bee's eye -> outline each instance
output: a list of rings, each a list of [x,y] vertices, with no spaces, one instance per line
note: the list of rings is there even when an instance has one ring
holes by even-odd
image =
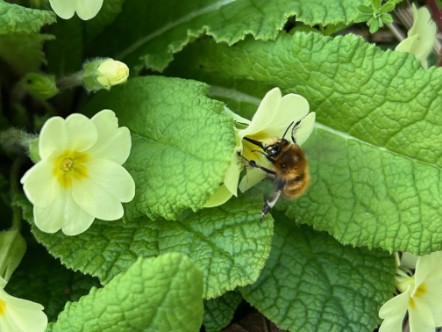
[[[272,157],[280,153],[281,149],[279,146],[272,146],[267,150],[267,154],[271,157]]]

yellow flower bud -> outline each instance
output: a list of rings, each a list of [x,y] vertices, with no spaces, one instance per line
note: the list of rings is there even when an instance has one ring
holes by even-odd
[[[104,59],[99,59],[91,61],[85,64],[83,68],[83,73],[82,75],[84,87],[89,91],[97,91],[103,89],[109,90],[112,86],[124,83],[126,82],[129,75],[129,69],[125,63],[109,58]]]
[[[116,85],[121,84],[126,82],[129,75],[129,69],[125,63],[111,59],[106,59],[98,68],[99,75],[96,80],[106,89],[110,89],[110,87]]]

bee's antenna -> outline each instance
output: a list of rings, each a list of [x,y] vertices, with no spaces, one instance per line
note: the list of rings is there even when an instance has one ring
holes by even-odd
[[[294,124],[292,128],[291,135],[292,142],[296,144],[296,140],[294,136],[295,132],[299,125],[302,120],[303,119],[299,120],[298,120],[295,124],[293,120],[292,124],[293,122]]]
[[[250,142],[251,143],[259,147],[264,150],[264,147],[262,143],[258,141],[251,139],[247,137],[244,137],[243,139]]]
[[[286,129],[283,135],[282,134],[282,138],[285,138],[286,135],[291,126],[295,123],[294,122],[293,120]]]

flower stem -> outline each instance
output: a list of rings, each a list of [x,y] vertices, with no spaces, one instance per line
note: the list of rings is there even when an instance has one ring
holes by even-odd
[[[9,176],[10,184],[10,198],[12,202],[14,196],[20,192],[19,186],[19,182],[18,178],[19,172],[24,161],[24,157],[20,157],[15,159],[11,167]],[[21,208],[11,203],[12,211],[12,224],[11,229],[13,230],[15,229],[20,230],[22,221],[21,214]]]
[[[56,84],[59,90],[62,90],[71,88],[82,85],[83,81],[82,76],[82,71],[80,71],[64,77],[63,77],[58,80],[57,80]]]

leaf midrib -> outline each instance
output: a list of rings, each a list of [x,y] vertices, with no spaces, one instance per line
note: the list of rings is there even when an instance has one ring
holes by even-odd
[[[172,22],[164,25],[158,29],[154,31],[148,35],[141,38],[137,40],[133,43],[116,56],[116,58],[121,60],[125,58],[132,53],[155,38],[180,25],[188,22],[192,20],[197,17],[201,16],[209,12],[218,10],[222,7],[238,0],[220,0],[210,5],[188,13],[188,14],[176,19]]]

